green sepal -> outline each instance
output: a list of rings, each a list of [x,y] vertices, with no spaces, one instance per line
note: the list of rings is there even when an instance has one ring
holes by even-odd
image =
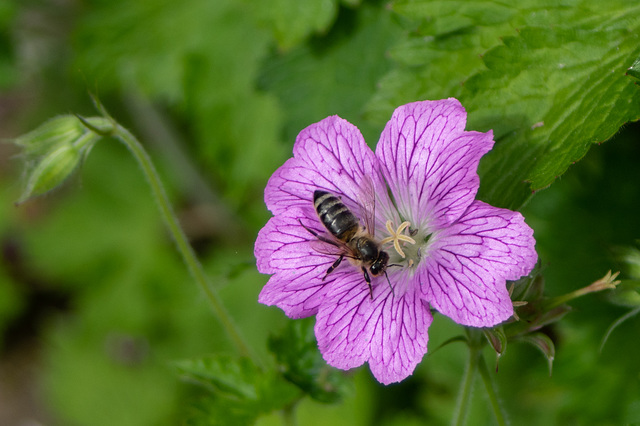
[[[507,337],[502,326],[499,326],[494,328],[484,328],[483,332],[485,336],[496,353],[498,358],[503,355],[506,350],[507,344]]]
[[[483,332],[489,343],[494,350],[496,354],[496,359],[495,370],[498,371],[498,364],[501,357],[505,352],[507,347],[507,337],[502,326],[498,326],[494,328],[484,328]]]
[[[530,274],[519,279],[518,280],[509,282],[507,286],[509,289],[512,284],[513,286],[513,290],[511,294],[511,299],[514,301],[530,301],[542,299],[544,296],[544,285],[545,287],[544,277],[541,268],[538,264]]]
[[[512,322],[505,326],[505,332],[509,338],[530,333],[540,329],[545,326],[558,321],[572,309],[569,305],[563,304],[559,306],[547,308],[546,299],[541,301],[531,302],[517,309],[520,321]]]
[[[553,342],[550,337],[543,333],[539,332],[525,335],[519,337],[514,341],[520,341],[525,342],[531,344],[540,350],[547,359],[549,371],[549,375],[551,376],[553,363],[555,356],[555,346]]]

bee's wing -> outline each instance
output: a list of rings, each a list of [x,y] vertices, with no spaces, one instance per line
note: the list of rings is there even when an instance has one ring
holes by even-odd
[[[375,186],[372,178],[368,176],[365,176],[361,186],[361,193],[359,199],[357,200],[360,210],[360,216],[367,231],[373,236],[375,236],[375,209],[376,199]]]
[[[313,250],[319,253],[335,256],[336,255],[346,255],[349,251],[348,245],[329,234],[320,232],[306,226],[300,220],[300,223],[312,236],[309,242]]]
[[[311,245],[311,248],[319,253],[324,254],[331,256],[337,256],[354,257],[349,248],[346,244],[339,240],[335,239],[331,239],[323,235],[319,235],[317,239],[310,241]]]
[[[319,253],[332,256],[338,256],[343,255],[347,252],[347,248],[343,243],[336,241],[331,241],[324,239],[316,239],[310,241],[311,246],[313,250]]]

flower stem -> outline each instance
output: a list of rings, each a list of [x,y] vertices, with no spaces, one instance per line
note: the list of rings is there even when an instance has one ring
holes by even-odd
[[[251,357],[251,352],[240,332],[227,311],[218,295],[215,291],[196,256],[183,231],[172,208],[158,174],[149,156],[137,139],[126,129],[118,124],[115,124],[112,135],[125,144],[139,164],[152,189],[153,194],[165,223],[174,239],[178,249],[191,274],[207,297],[215,314],[221,322],[227,333],[239,351],[241,355]],[[253,357],[254,362],[258,363],[257,358]]]
[[[484,357],[480,354],[478,365],[480,374],[485,386],[491,407],[495,416],[497,424],[500,426],[505,426],[506,424],[505,415],[501,406],[498,399],[494,383],[489,373]]]
[[[552,309],[570,301],[578,297],[591,293],[615,288],[621,281],[617,280],[616,279],[620,272],[613,273],[609,270],[606,275],[600,279],[595,281],[589,285],[561,296],[555,297],[549,300],[546,304],[547,309]]]
[[[478,365],[481,354],[481,348],[475,346],[470,344],[470,348],[469,359],[457,403],[452,423],[453,425],[460,426],[465,424],[470,404],[475,377],[478,370]]]
[[[297,426],[296,411],[297,405],[299,401],[298,399],[290,404],[286,405],[281,411],[283,426]]]

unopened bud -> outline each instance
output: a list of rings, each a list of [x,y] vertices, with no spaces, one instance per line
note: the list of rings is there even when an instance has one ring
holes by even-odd
[[[101,136],[88,128],[75,116],[68,115],[54,118],[46,122],[33,131],[17,138],[14,142],[23,149],[21,155],[25,162],[25,171],[26,185],[18,203],[47,192],[56,187],[69,177],[83,160],[95,143]],[[96,122],[96,125],[105,124]]]

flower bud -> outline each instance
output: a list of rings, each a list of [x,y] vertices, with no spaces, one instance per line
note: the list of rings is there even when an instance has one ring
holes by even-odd
[[[33,131],[17,138],[14,142],[23,149],[21,156],[25,159],[25,169],[26,185],[18,203],[24,202],[28,199],[45,193],[61,184],[77,167],[86,156],[97,140],[102,137],[88,128],[76,116],[66,115],[49,120]],[[103,124],[101,119],[92,119],[101,121],[95,125]]]

